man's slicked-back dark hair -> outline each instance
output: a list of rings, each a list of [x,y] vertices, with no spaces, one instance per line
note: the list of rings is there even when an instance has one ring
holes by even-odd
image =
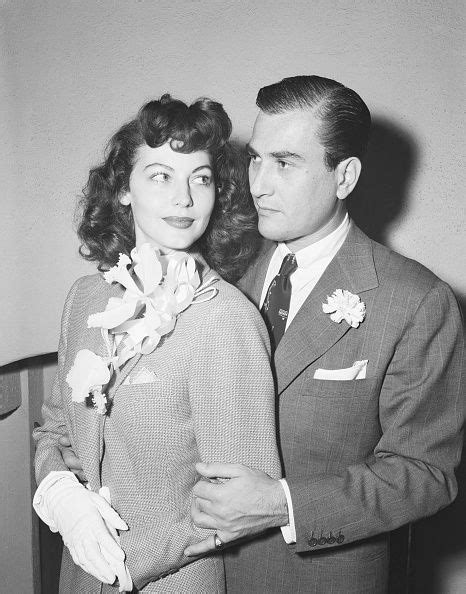
[[[278,82],[260,89],[257,97],[256,104],[262,111],[268,114],[276,114],[299,109],[311,110],[314,116],[321,121],[317,134],[320,142],[325,150],[325,164],[332,171],[342,160],[353,156],[362,159],[367,147],[371,123],[371,118],[369,110],[364,102],[358,94],[337,81],[314,75],[304,75],[285,78]]]

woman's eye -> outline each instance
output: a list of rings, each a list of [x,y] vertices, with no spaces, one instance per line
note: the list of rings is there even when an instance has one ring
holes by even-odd
[[[212,183],[212,179],[211,176],[207,175],[202,175],[194,178],[191,181],[192,184],[203,185],[208,186]]]
[[[170,176],[167,173],[163,172],[156,172],[150,176],[152,180],[157,182],[162,183],[168,181]]]

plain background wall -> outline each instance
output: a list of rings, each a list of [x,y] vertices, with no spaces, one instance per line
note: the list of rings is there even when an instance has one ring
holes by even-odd
[[[370,107],[376,123],[373,171],[362,187],[366,191],[358,209],[370,214],[365,229],[403,253],[421,261],[450,283],[460,297],[466,296],[466,278],[463,140],[464,136],[464,2],[427,0],[306,1],[134,0],[53,0],[0,0],[2,62],[0,71],[3,81],[0,92],[2,147],[2,211],[0,237],[2,260],[2,333],[9,339],[0,341],[0,363],[57,349],[60,311],[67,291],[75,277],[95,269],[77,256],[78,243],[71,226],[75,200],[85,182],[89,168],[99,161],[106,138],[146,100],[167,91],[189,101],[203,94],[222,100],[233,121],[237,138],[247,141],[256,112],[255,97],[259,87],[293,74],[314,73],[333,77],[358,91]]]
[[[359,187],[350,204],[354,217],[369,234],[408,256],[418,259],[451,284],[461,301],[466,303],[466,277],[464,188],[466,184],[464,161],[464,48],[465,8],[463,0],[390,0],[341,1],[215,0],[0,0],[0,164],[1,190],[0,247],[1,261],[0,292],[1,320],[0,365],[25,357],[57,350],[61,307],[72,280],[95,269],[77,256],[78,243],[73,230],[73,209],[90,167],[100,160],[106,139],[125,120],[131,117],[143,102],[166,91],[189,101],[206,94],[223,102],[233,121],[236,139],[247,141],[256,114],[255,99],[258,88],[289,75],[312,73],[333,77],[360,92],[375,118],[371,151]],[[432,523],[423,528],[429,546],[417,553],[432,559],[423,590],[441,593],[466,591],[466,543],[463,535],[465,495],[446,514],[437,516],[437,532],[432,533]],[[4,437],[0,460],[0,476],[9,493],[17,493],[16,506],[1,504],[0,524],[14,530],[13,514],[29,509],[29,493],[17,457],[27,456],[29,435],[25,423],[27,401],[0,425]],[[28,572],[27,546],[14,554]],[[456,551],[444,551],[453,540]]]

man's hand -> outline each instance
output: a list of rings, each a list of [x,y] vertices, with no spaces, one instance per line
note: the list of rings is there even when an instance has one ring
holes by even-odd
[[[69,436],[65,434],[59,438],[59,443],[62,456],[64,462],[68,469],[76,475],[78,479],[83,482],[87,482],[87,479],[83,472],[82,464],[71,447],[71,442]]]
[[[240,464],[218,463],[197,463],[196,469],[200,475],[215,482],[200,480],[193,489],[195,497],[192,508],[192,519],[198,527],[214,529],[222,542],[226,544],[238,539],[252,536],[273,527],[282,526],[288,524],[288,513],[285,494],[280,482],[261,471]],[[215,550],[214,538],[210,537],[185,549],[185,555],[192,556],[204,554]]]

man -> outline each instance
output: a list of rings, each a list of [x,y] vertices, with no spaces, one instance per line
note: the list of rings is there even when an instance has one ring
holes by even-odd
[[[370,129],[370,113],[361,98],[353,91],[332,80],[314,76],[292,77],[259,90],[257,104],[260,109],[249,145],[251,191],[259,216],[259,231],[269,241],[239,286],[261,308],[271,333],[278,401],[278,436],[282,454],[285,480],[279,482],[254,469],[222,462],[197,465],[204,478],[230,480],[197,483],[193,519],[200,526],[216,529],[216,536],[187,549],[187,555],[204,554],[240,538],[253,539],[225,550],[227,592],[385,593],[388,579],[388,531],[436,511],[453,501],[457,489],[454,472],[460,458],[463,411],[459,387],[463,348],[460,315],[451,289],[422,266],[372,241],[349,220],[343,203],[357,183]]]
[[[370,113],[359,95],[337,82],[314,76],[291,77],[260,90],[257,100],[259,111],[249,145],[251,190],[258,213],[260,234],[271,241],[241,282],[241,289],[265,312],[266,320],[275,328],[284,317],[286,332],[272,337],[279,410],[278,430],[286,484],[282,484],[253,469],[220,463],[199,465],[198,471],[207,478],[223,477],[231,480],[218,484],[202,481],[195,487],[197,498],[192,517],[198,525],[217,529],[217,538],[225,543],[281,525],[282,530],[271,530],[226,554],[228,592],[302,592],[371,593],[385,592],[388,580],[388,531],[435,512],[453,501],[457,488],[453,470],[460,459],[463,404],[460,400],[460,379],[463,347],[460,315],[451,289],[422,266],[372,241],[347,219],[344,201],[357,184],[370,127]],[[291,297],[285,304],[287,279],[275,276],[288,253],[294,253],[298,269],[290,271]],[[211,539],[190,548],[188,554],[205,552],[214,546]],[[276,286],[285,286],[274,313]]]

